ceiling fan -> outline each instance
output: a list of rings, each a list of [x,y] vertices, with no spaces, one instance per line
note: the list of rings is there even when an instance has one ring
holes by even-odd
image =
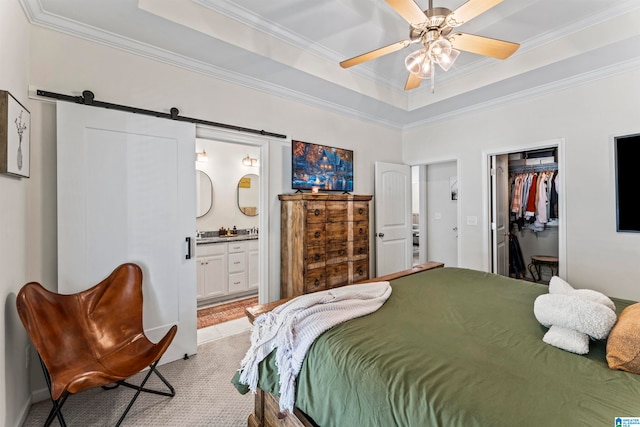
[[[457,9],[453,11],[443,7],[433,7],[432,0],[429,0],[429,8],[423,12],[413,0],[384,0],[392,7],[410,24],[409,38],[340,62],[341,68],[347,68],[399,50],[414,44],[421,44],[421,48],[408,55],[405,60],[405,65],[409,72],[409,76],[405,85],[405,90],[410,90],[418,87],[422,79],[431,79],[431,87],[434,91],[435,63],[445,71],[449,69],[461,51],[465,51],[505,60],[519,48],[519,44],[461,32],[453,32],[454,28],[459,26],[479,15],[501,2],[503,0],[469,0]]]

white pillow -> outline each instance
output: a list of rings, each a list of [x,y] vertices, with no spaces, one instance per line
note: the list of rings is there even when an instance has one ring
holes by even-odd
[[[617,317],[614,311],[605,305],[574,295],[552,294],[544,294],[537,297],[534,302],[534,314],[536,318],[543,326],[550,327],[553,325],[571,329],[597,339],[602,339],[606,338],[614,325],[616,321]]]
[[[546,343],[570,352],[578,354],[587,354],[589,350],[589,339],[588,335],[569,329],[553,325],[547,332],[542,339]]]
[[[615,305],[609,297],[597,291],[589,289],[575,289],[567,282],[557,276],[553,276],[550,281],[549,286],[549,293],[553,294],[574,295],[606,306],[615,312]]]

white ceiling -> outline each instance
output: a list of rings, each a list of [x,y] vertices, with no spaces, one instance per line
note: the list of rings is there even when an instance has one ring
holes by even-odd
[[[403,91],[407,76],[403,58],[416,49],[415,45],[347,69],[338,66],[341,61],[409,37],[409,25],[383,0],[276,0],[270,1],[237,0],[20,0],[32,23],[110,45],[229,81],[393,127],[405,129],[497,103],[534,95],[640,67],[640,0],[506,0],[456,29],[460,31],[520,43],[519,51],[505,61],[463,52],[450,71],[436,74],[435,93],[431,92],[429,80],[413,91]],[[434,0],[434,6],[454,10],[466,0]],[[428,9],[428,0],[417,0],[421,9]]]

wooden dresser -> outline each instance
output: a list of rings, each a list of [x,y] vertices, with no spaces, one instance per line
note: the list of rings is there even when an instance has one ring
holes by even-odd
[[[281,298],[292,297],[307,293],[342,286],[369,278],[369,203],[373,196],[367,195],[298,193],[294,194],[278,195],[281,203]]]

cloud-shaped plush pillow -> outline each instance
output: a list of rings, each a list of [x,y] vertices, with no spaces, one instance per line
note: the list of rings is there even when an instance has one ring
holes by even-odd
[[[543,338],[544,342],[562,349],[579,354],[587,354],[589,349],[589,337],[596,339],[603,339],[607,337],[616,322],[615,306],[609,297],[597,291],[586,289],[575,289],[565,281],[555,275],[551,280],[549,286],[549,293],[538,296],[534,303],[534,314],[537,320],[549,330]]]

